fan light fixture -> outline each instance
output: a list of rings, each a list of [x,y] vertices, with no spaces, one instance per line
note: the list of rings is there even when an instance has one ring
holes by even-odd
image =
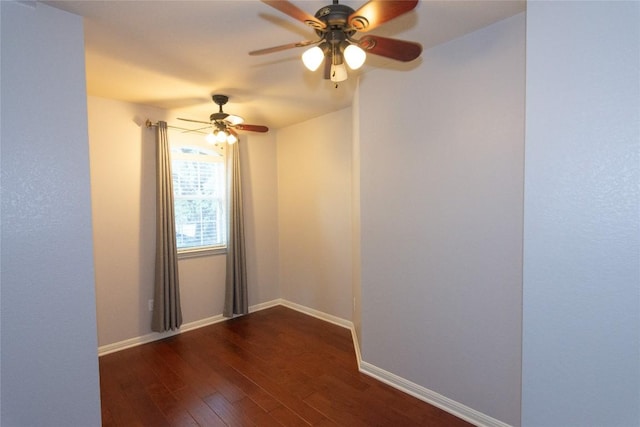
[[[319,46],[315,46],[305,51],[302,55],[302,60],[306,68],[312,71],[316,71],[325,59],[331,62],[330,79],[334,82],[340,82],[346,80],[348,76],[344,61],[353,70],[359,69],[364,63],[366,59],[366,53],[363,49],[356,45],[343,42],[339,48],[330,48],[327,43],[323,43]],[[328,54],[331,49],[332,53]]]
[[[226,142],[229,144],[233,144],[237,142],[237,137],[230,132],[221,129],[219,130],[213,130],[208,134],[206,135],[205,139],[209,144],[222,143]]]
[[[219,111],[210,115],[208,122],[184,118],[177,119],[190,122],[206,124],[210,126],[210,132],[206,135],[205,140],[211,144],[224,143],[233,144],[238,142],[238,135],[235,130],[255,132],[268,132],[268,127],[261,125],[245,124],[242,117],[231,115],[224,112],[222,106],[228,102],[228,95],[215,94],[211,96],[213,100],[219,107]],[[204,128],[200,128],[195,131],[199,131]]]
[[[273,53],[292,48],[312,46],[302,54],[302,60],[306,68],[315,72],[324,61],[324,78],[335,83],[346,80],[348,76],[345,64],[352,70],[357,70],[364,64],[367,54],[377,55],[404,62],[412,61],[419,57],[423,47],[418,43],[367,34],[359,38],[355,37],[358,32],[367,32],[414,9],[418,5],[418,0],[369,0],[355,10],[349,6],[340,4],[338,0],[332,0],[332,3],[321,8],[313,15],[303,10],[288,0],[260,0],[265,4],[313,28],[318,38],[251,51],[248,55],[260,55]]]

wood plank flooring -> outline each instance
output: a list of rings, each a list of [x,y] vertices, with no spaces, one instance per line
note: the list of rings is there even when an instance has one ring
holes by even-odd
[[[358,372],[351,331],[281,306],[272,308],[101,357],[99,361],[103,426],[310,426],[469,426],[469,424],[443,411]]]

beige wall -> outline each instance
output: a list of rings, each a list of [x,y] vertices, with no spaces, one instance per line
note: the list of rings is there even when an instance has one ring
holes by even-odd
[[[89,96],[88,105],[91,180],[98,333],[98,342],[100,346],[143,335],[150,332],[151,313],[147,310],[147,300],[153,297],[153,271],[155,234],[155,193],[153,169],[154,161],[153,132],[135,122],[150,117],[155,120],[166,119],[164,111]]]
[[[292,302],[347,320],[352,320],[352,250],[351,195],[352,111],[348,108],[278,130],[278,187],[280,268],[279,273],[282,297]]]
[[[250,306],[280,298],[280,292],[278,280],[278,225],[277,204],[278,196],[277,173],[277,148],[275,131],[266,134],[244,133],[241,137],[242,182],[244,196],[245,232],[249,301]]]
[[[88,97],[90,151],[98,334],[98,344],[102,346],[150,334],[151,315],[147,303],[153,296],[155,228],[155,163],[154,132],[142,125],[147,118],[154,120],[166,120],[177,115],[159,109],[95,97]],[[277,267],[277,209],[276,145],[274,135],[241,136],[241,154],[244,161],[243,173],[244,203],[246,218],[249,301],[252,305],[278,298]],[[179,260],[182,311],[185,324],[221,314],[224,296],[225,254]],[[170,139],[189,137],[179,132],[170,131]]]

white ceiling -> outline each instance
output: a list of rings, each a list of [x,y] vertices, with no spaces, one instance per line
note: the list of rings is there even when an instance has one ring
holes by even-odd
[[[159,1],[44,1],[50,5],[85,17],[87,88],[89,95],[109,98],[174,110],[176,116],[208,121],[209,114],[218,110],[210,98],[214,92],[230,96],[225,112],[244,117],[247,123],[279,128],[350,106],[357,75],[365,80],[367,72],[376,68],[396,69],[399,77],[422,64],[422,57],[410,63],[402,63],[370,55],[365,66],[357,72],[349,71],[349,79],[337,87],[323,79],[321,69],[313,73],[305,69],[300,60],[304,48],[296,48],[261,56],[248,56],[249,51],[305,40],[318,39],[312,29],[257,0]],[[422,0],[414,10],[371,31],[372,34],[419,42],[427,49],[525,10],[525,0],[471,1],[452,0],[442,1]],[[312,14],[332,1],[298,0],[291,3]],[[366,2],[361,0],[344,0],[343,3],[357,9]]]

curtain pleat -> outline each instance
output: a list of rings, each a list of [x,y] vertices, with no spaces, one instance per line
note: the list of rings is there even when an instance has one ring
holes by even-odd
[[[174,208],[170,150],[167,131],[167,123],[160,121],[157,128],[156,167],[156,241],[154,304],[152,319],[152,331],[161,332],[179,328],[182,323],[182,315],[180,302]]]
[[[229,185],[229,219],[226,266],[225,301],[223,313],[225,317],[248,313],[248,302],[246,278],[247,277],[246,268],[244,234],[240,158],[239,143],[228,145]]]

